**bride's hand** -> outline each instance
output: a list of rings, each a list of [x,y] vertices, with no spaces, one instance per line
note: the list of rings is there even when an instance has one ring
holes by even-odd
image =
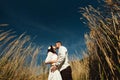
[[[51,67],[51,72],[55,72],[57,69],[57,67],[55,65]]]

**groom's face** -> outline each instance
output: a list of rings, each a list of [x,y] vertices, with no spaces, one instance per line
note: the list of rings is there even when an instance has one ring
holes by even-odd
[[[57,50],[59,48],[59,44],[57,43],[55,45]]]
[[[56,43],[55,45],[57,50],[58,48],[59,50],[59,43]]]

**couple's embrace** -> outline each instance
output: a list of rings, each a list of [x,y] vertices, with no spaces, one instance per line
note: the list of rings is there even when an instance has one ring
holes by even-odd
[[[48,80],[72,80],[72,74],[70,73],[72,73],[70,65],[68,62],[68,54],[67,49],[63,46],[62,45],[61,41],[57,41],[55,45],[56,46],[50,46],[48,47],[48,51],[47,56],[45,62],[46,64],[50,64],[51,66],[49,72]],[[58,49],[58,55],[56,51],[56,50]]]

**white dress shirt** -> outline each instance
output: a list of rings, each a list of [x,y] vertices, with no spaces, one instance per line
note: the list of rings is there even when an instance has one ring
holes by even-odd
[[[58,59],[56,64],[55,65],[59,67],[60,67],[60,71],[64,70],[65,69],[69,66],[71,65],[68,63],[68,53],[67,49],[63,46],[61,46],[58,50]]]

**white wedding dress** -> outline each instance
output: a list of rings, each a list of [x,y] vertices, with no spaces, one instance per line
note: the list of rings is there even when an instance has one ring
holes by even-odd
[[[59,70],[54,71],[56,72],[51,72],[51,66],[49,72],[48,80],[62,80],[61,75]],[[46,57],[45,63],[46,63],[53,60],[57,60],[57,54],[51,53],[53,52],[48,52],[47,59]],[[54,63],[53,62],[53,64],[54,64]]]

